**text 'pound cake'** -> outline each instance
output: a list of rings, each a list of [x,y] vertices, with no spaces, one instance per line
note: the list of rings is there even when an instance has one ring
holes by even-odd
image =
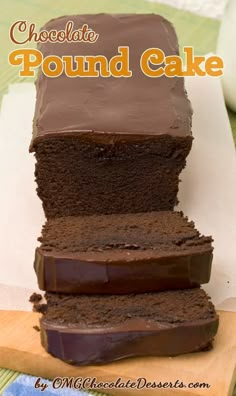
[[[36,251],[34,264],[40,289],[52,292],[96,294],[114,293],[115,294],[143,292],[194,287],[208,282],[210,278],[212,257],[212,250],[211,237],[200,236],[199,232],[194,228],[194,223],[189,221],[179,212],[169,211],[132,214],[68,217],[64,217],[48,220],[42,230],[41,245]]]
[[[46,350],[56,357],[68,362],[79,365],[105,363],[124,358],[135,356],[172,356],[209,349],[218,327],[218,317],[212,304],[203,290],[196,288],[184,290],[165,291],[157,293],[118,295],[96,295],[92,296],[80,295],[67,295],[50,293],[46,293],[47,305],[43,307],[44,314],[41,320],[41,337],[42,343]]]
[[[131,213],[165,210],[172,210],[177,203],[179,175],[183,168],[192,143],[191,124],[192,110],[185,90],[183,78],[177,77],[170,78],[166,77],[150,78],[143,73],[140,67],[140,57],[145,50],[152,47],[162,49],[166,55],[178,55],[178,42],[173,26],[159,15],[112,15],[100,14],[63,17],[52,20],[45,25],[46,30],[63,30],[68,21],[73,21],[75,26],[86,24],[100,35],[96,43],[42,43],[39,47],[44,56],[53,54],[58,56],[69,55],[73,56],[104,55],[109,59],[116,55],[119,46],[128,46],[130,50],[129,56],[132,78],[98,77],[68,78],[63,72],[58,78],[48,78],[40,71],[36,84],[37,96],[32,139],[30,151],[35,152],[37,162],[36,169],[37,192],[43,203],[43,207],[47,218],[96,214]]]

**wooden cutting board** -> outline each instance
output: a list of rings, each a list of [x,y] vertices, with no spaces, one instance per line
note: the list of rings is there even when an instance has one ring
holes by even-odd
[[[199,382],[211,384],[209,389],[200,388],[194,389],[144,389],[140,390],[114,389],[108,392],[113,395],[137,395],[142,396],[151,395],[166,396],[170,395],[191,396],[205,395],[210,396],[228,396],[232,394],[236,376],[236,313],[219,311],[220,319],[220,325],[218,334],[215,341],[215,346],[212,351],[192,354],[171,358],[133,358],[101,366],[78,367],[67,364],[47,354],[41,346],[39,334],[32,326],[38,325],[39,314],[30,312],[10,311],[0,311],[0,367],[6,368],[50,379],[57,377],[97,377],[97,381],[113,381],[120,377],[125,381],[129,379],[135,380],[140,377],[145,377],[148,381],[163,382],[174,382],[178,379],[186,384]]]

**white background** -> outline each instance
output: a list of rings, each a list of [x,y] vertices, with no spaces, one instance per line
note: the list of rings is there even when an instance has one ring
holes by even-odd
[[[227,1],[228,0],[150,0],[148,1],[159,2],[164,3],[175,7],[184,9],[197,13],[201,15],[218,18],[221,18],[223,14],[224,8]]]

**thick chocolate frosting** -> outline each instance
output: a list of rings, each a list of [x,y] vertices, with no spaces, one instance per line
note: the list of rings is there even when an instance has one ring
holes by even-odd
[[[206,246],[201,249],[197,248],[180,252],[163,252],[152,250],[143,251],[125,250],[127,251],[117,250],[100,252],[60,253],[46,252],[39,248],[36,249],[34,266],[37,276],[39,289],[54,292],[95,294],[93,293],[110,294],[117,294],[143,292],[158,291],[168,289],[187,288],[201,285],[209,282],[211,270],[212,256],[212,247]]]
[[[66,16],[52,20],[45,25],[44,29],[64,29],[67,21],[73,21],[76,29],[86,24],[100,35],[96,43],[42,43],[39,48],[44,56],[53,55],[61,56],[66,55],[104,55],[109,59],[118,53],[118,46],[130,46],[130,68],[133,74],[131,78],[97,77],[82,77],[70,78],[63,74],[55,78],[48,78],[40,71],[36,84],[37,96],[31,151],[35,150],[34,144],[42,138],[60,135],[77,136],[106,143],[112,143],[118,140],[139,140],[166,134],[179,137],[191,136],[191,120],[192,110],[185,91],[183,78],[172,78],[164,77],[152,78],[145,76],[140,67],[140,57],[147,48],[161,48],[166,55],[178,54],[178,41],[173,26],[161,16],[150,14],[116,15],[101,14],[95,15]]]
[[[105,363],[129,357],[152,356],[174,356],[186,353],[199,351],[207,347],[212,340],[216,333],[218,328],[218,317],[176,325],[154,324],[139,320],[104,330],[86,330],[79,328],[69,328],[65,326],[55,325],[49,324],[43,317],[40,322],[41,328],[41,341],[46,350],[54,356],[70,363],[80,365]]]

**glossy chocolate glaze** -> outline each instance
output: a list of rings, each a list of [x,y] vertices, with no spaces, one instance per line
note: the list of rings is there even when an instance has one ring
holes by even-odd
[[[53,324],[49,322],[43,317],[41,320],[41,341],[46,350],[54,356],[70,363],[81,365],[101,363],[105,363],[129,357],[137,356],[174,356],[186,353],[199,351],[207,347],[217,333],[219,319],[217,315],[214,317],[185,323],[173,324],[160,322],[160,323],[139,319],[127,321],[117,326],[102,328],[86,328],[78,326],[71,327]]]
[[[191,120],[192,110],[185,91],[183,78],[170,78],[166,77],[152,78],[145,76],[140,67],[140,57],[147,48],[159,48],[163,50],[166,56],[179,54],[176,34],[172,25],[161,16],[152,14],[130,14],[118,15],[101,14],[95,15],[66,16],[52,20],[45,25],[44,29],[64,29],[67,21],[73,21],[76,29],[86,24],[100,35],[96,43],[42,43],[39,47],[44,56],[53,55],[61,56],[66,55],[104,55],[109,59],[118,53],[118,46],[130,46],[130,68],[133,74],[131,78],[98,77],[70,78],[63,74],[56,78],[49,78],[40,72],[36,83],[37,97],[31,151],[35,151],[35,144],[42,139],[54,136],[78,136],[83,139],[97,141],[103,143],[112,144],[116,141],[140,140],[167,134],[176,137],[191,137]]]
[[[195,287],[208,282],[210,278],[212,258],[212,248],[207,247],[200,250],[198,246],[195,250],[179,252],[160,252],[154,250],[142,251],[123,251],[115,250],[111,252],[106,251],[100,252],[72,253],[49,253],[45,252],[39,248],[36,249],[34,267],[37,275],[39,287],[42,290],[54,292],[89,294],[99,293],[104,294],[117,294],[156,291],[171,289]]]

